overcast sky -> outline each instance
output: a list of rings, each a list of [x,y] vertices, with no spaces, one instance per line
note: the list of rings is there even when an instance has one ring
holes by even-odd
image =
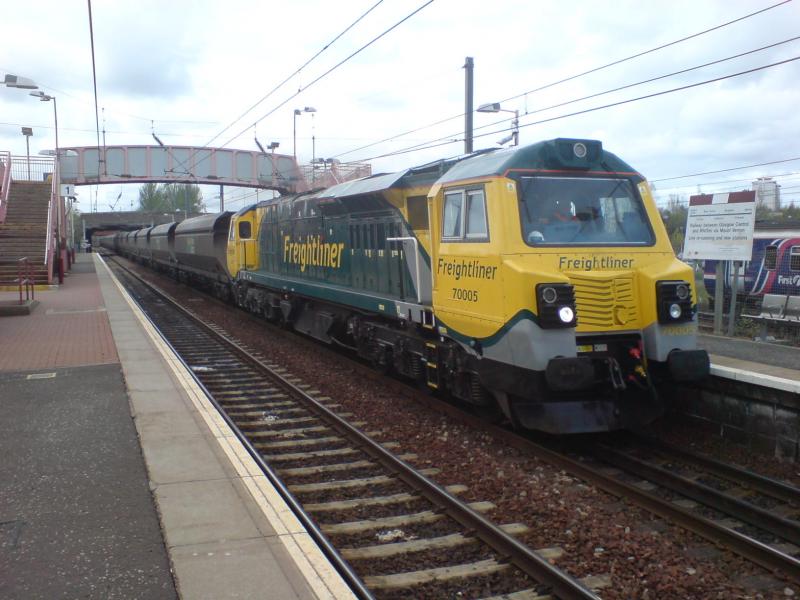
[[[780,2],[755,0],[569,2],[436,0],[314,85],[309,83],[421,6],[427,0],[385,0],[298,74],[220,136],[220,132],[376,4],[376,0],[320,1],[94,0],[92,4],[99,104],[107,144],[152,144],[151,127],[166,144],[254,149],[254,132],[263,144],[280,141],[279,152],[292,153],[292,109],[313,106],[318,112],[297,117],[297,144],[300,161],[310,161],[314,131],[317,157],[371,161],[374,172],[394,171],[463,152],[464,59],[471,55],[475,64],[475,105],[502,100],[504,109],[521,111],[521,145],[556,137],[595,138],[654,182],[662,199],[671,193],[717,192],[745,188],[755,176],[779,175],[785,202],[800,201],[800,160],[670,181],[660,179],[800,157],[800,60],[678,92],[538,124],[526,124],[745,71],[800,56],[800,40],[700,69],[552,109],[548,107],[728,57],[800,36],[800,4],[791,2],[695,38],[537,92],[523,93],[703,31]],[[0,73],[30,77],[47,93],[57,96],[60,146],[96,146],[88,3],[77,0],[38,0],[8,4],[0,17]],[[31,153],[55,147],[52,107],[21,90],[0,87],[0,149],[24,156],[26,145],[19,126],[32,126]],[[475,148],[496,146],[513,114],[475,114],[476,139]],[[106,210],[123,191],[117,210],[135,205],[139,188],[129,185],[99,186],[99,210]],[[415,152],[377,157],[443,138],[459,141]],[[90,188],[79,188],[81,210],[89,211]],[[450,117],[454,119],[404,136],[398,135]],[[218,207],[211,187],[204,194],[210,209]]]

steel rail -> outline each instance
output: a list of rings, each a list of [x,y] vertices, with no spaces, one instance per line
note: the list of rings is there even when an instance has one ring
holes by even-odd
[[[786,502],[800,505],[800,489],[785,482],[764,476],[745,469],[733,466],[711,458],[690,452],[648,436],[633,435],[629,436],[638,444],[648,446],[655,451],[674,456],[684,462],[701,468],[721,478],[733,481],[752,490]]]
[[[780,570],[796,582],[800,582],[800,560],[753,539],[686,510],[642,489],[599,472],[588,465],[542,445],[515,432],[490,424],[476,416],[466,413],[463,409],[433,398],[417,396],[416,400],[437,411],[473,427],[483,429],[495,438],[521,451],[530,453],[560,470],[566,471],[578,478],[618,498],[632,502],[647,511],[668,520],[716,544],[721,544],[737,554],[770,570]]]
[[[800,546],[800,523],[784,518],[764,509],[719,491],[711,487],[673,473],[668,470],[601,444],[595,444],[589,447],[589,452],[604,461],[687,497],[769,532],[778,537]]]
[[[445,510],[446,514],[468,529],[505,559],[533,578],[539,583],[550,587],[557,597],[566,600],[599,600],[601,599],[583,584],[552,565],[533,550],[502,530],[387,450],[317,401],[303,390],[270,368],[237,343],[213,328],[176,302],[165,292],[131,272],[132,276],[142,282],[175,308],[202,327],[211,335],[222,342],[242,358],[280,382],[283,387],[302,399],[307,406],[342,434],[357,442],[361,449],[431,501]],[[356,578],[364,593],[370,593],[322,533],[302,510],[302,508],[221,407],[187,366],[195,379],[262,469],[269,473],[269,478],[287,498],[291,499],[290,506],[304,515],[302,521],[316,532],[329,550],[343,565]]]
[[[136,299],[132,298],[163,341],[171,350],[204,393],[267,478],[325,555],[357,596],[365,600],[374,600],[372,593],[318,527],[274,471],[264,460],[259,452],[244,435],[183,359]],[[177,303],[165,293],[130,270],[117,263],[120,269],[143,284],[158,296],[217,338],[225,339],[210,327]],[[250,356],[246,351],[230,340],[225,340],[226,344],[245,355]]]

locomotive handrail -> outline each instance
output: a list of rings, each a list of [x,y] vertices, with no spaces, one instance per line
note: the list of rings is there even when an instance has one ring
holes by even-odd
[[[402,242],[409,241],[414,244],[415,260],[415,284],[417,300],[418,305],[422,303],[421,296],[420,265],[419,241],[416,238],[408,236],[410,237],[398,237],[386,238],[386,242]]]

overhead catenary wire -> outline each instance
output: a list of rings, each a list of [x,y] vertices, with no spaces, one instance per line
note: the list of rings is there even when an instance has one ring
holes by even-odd
[[[637,53],[562,79],[511,97],[501,100],[500,103],[523,97],[536,92],[553,87],[628,61],[675,45],[721,29],[779,7],[793,0],[783,0],[783,1],[704,30]],[[463,117],[464,112],[438,120],[423,126],[399,133],[375,142],[337,154],[336,157],[340,157],[373,147],[380,144],[414,133]]]
[[[800,35],[795,37],[719,59],[669,73],[603,91],[562,102],[525,113],[525,116],[539,113],[616,92],[697,70],[702,68],[736,59],[785,44],[800,39]],[[508,117],[482,126],[477,127],[472,131],[477,131],[498,125],[509,120]],[[442,141],[459,135],[460,131],[432,140],[421,142],[420,146],[436,141]]]
[[[434,0],[429,0],[382,32],[317,77],[308,84],[298,89],[299,90],[290,96],[225,142],[220,147],[224,147],[256,125],[302,93],[335,71],[356,56],[434,2]],[[182,166],[191,159],[195,154],[193,153],[178,166]],[[207,153],[197,164],[203,162],[210,157]]]
[[[434,0],[427,0],[426,2],[382,32],[314,79],[308,84],[300,88],[296,92],[256,120],[253,124],[248,126],[223,144],[223,147],[246,132],[251,126],[256,125],[302,93],[329,75],[373,44],[395,29],[434,2]]]
[[[606,64],[557,81],[504,99],[500,101],[501,103],[520,98],[530,94],[544,90],[555,86],[623,63],[631,60],[675,45],[698,37],[704,35],[776,8],[788,3],[793,0],[784,0],[775,4],[702,31],[633,55]]]
[[[730,74],[645,95],[619,101],[547,118],[519,125],[519,129],[606,109],[690,89],[724,80],[749,74],[793,62],[800,59],[800,55],[788,59]],[[437,138],[426,144],[422,144],[362,159],[366,161],[393,156],[444,146],[464,140],[459,138],[452,139],[442,138]],[[504,128],[473,136],[477,138],[489,136],[507,132],[511,128]]]
[[[385,0],[379,0],[351,23],[331,40],[327,43],[310,58],[283,80],[275,86],[235,119],[207,142],[205,145],[209,145],[241,120],[258,106],[266,100],[309,65],[375,9]]]

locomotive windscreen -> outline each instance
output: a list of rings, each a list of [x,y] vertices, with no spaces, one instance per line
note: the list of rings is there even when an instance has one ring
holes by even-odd
[[[519,206],[523,240],[530,246],[552,245],[565,246],[596,245],[613,246],[627,245],[646,246],[655,244],[655,237],[641,199],[629,179],[622,179],[585,177],[519,177]]]

